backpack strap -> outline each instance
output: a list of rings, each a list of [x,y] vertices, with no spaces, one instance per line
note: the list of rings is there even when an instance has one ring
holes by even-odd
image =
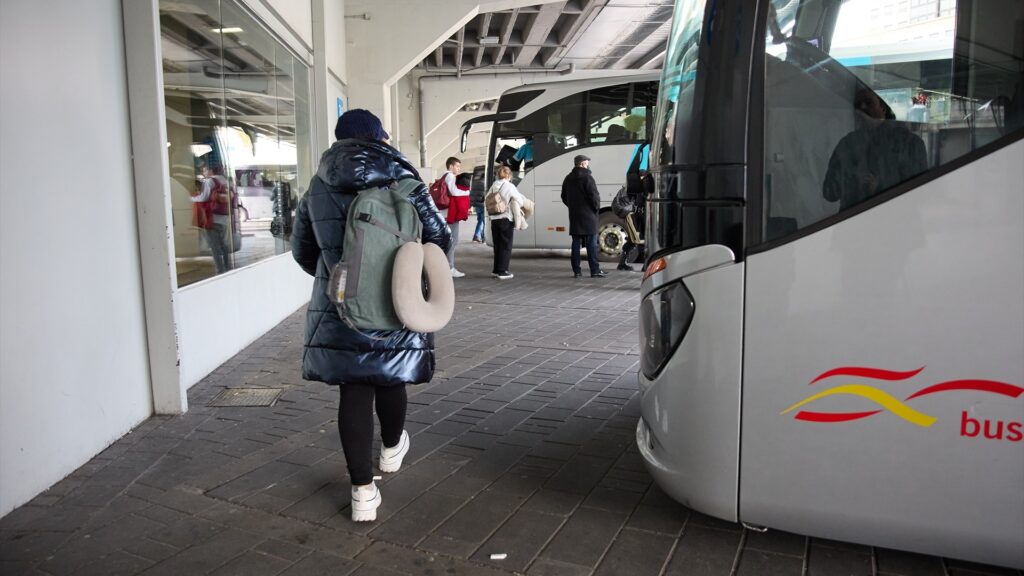
[[[397,237],[407,242],[414,242],[419,239],[414,236],[406,233],[394,227],[380,221],[371,214],[361,212],[356,216],[359,221],[368,223],[388,232]]]

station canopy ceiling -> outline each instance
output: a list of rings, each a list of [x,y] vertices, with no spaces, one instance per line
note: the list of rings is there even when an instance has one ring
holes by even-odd
[[[443,43],[418,65],[428,72],[461,73],[479,69],[563,69],[570,63],[578,69],[658,69],[663,63],[668,38],[674,0],[566,0],[520,8],[481,13]]]
[[[457,74],[474,70],[519,70],[564,69],[571,63],[578,69],[659,69],[664,59],[674,0],[565,0],[479,14],[419,63],[419,69],[442,74]],[[221,23],[195,2],[161,2],[161,25],[165,87],[170,93],[195,96],[208,101],[210,110],[181,110],[181,123],[212,124],[225,117],[248,132],[274,134],[290,139],[295,137],[293,74],[298,72],[285,50],[275,50],[269,34],[253,25],[243,23],[242,15],[224,15],[231,22]],[[467,103],[467,111],[490,110],[495,102]]]

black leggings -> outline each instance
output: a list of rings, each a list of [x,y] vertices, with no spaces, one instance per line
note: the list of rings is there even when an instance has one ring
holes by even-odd
[[[381,434],[384,446],[393,447],[399,443],[404,428],[407,406],[407,398],[405,385],[387,386],[376,386],[368,384],[345,383],[340,386],[340,394],[338,423],[340,436],[352,485],[365,485],[371,483],[373,479],[372,458],[374,425],[373,421],[374,403],[381,426]]]

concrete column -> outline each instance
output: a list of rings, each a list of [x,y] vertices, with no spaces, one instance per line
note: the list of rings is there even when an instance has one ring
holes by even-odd
[[[329,112],[333,109],[333,104],[328,102],[328,71],[326,41],[325,11],[324,0],[312,0],[312,31],[314,64],[313,69],[313,135],[315,148],[318,152],[327,148],[333,139],[330,130],[330,124],[332,117]]]
[[[170,195],[166,124],[163,94],[163,85],[158,0],[122,0],[131,127],[134,179],[150,370],[154,408],[156,414],[179,414],[187,411],[187,398],[180,380],[177,309],[174,301],[177,284],[174,254]]]
[[[313,0],[321,5],[323,19],[322,24],[317,25],[323,36],[324,46],[316,50],[317,62],[317,74],[324,82],[325,97],[321,102],[323,134],[318,136],[318,150],[326,149],[334,140],[333,130],[337,119],[338,99],[342,100],[345,109],[352,108],[348,89],[346,56],[347,50],[345,24],[346,0]]]

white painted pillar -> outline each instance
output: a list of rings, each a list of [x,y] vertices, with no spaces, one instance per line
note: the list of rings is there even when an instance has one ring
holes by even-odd
[[[179,357],[177,338],[178,319],[174,300],[177,284],[174,254],[169,182],[166,176],[169,172],[160,41],[159,9],[157,0],[122,0],[131,127],[134,179],[150,370],[154,409],[157,414],[179,414],[187,411],[187,398],[180,380]]]
[[[332,125],[331,121],[333,117],[329,113],[333,107],[328,102],[328,70],[326,45],[325,12],[324,0],[312,0],[312,19],[313,55],[314,60],[313,73],[313,117],[314,126],[313,135],[315,148],[318,152],[327,148],[333,140]]]
[[[347,84],[345,17],[346,0],[314,0],[314,18],[320,20],[314,23],[314,39],[319,33],[321,42],[315,45],[314,55],[317,80],[315,90],[321,99],[318,103],[322,112],[318,119],[319,126],[323,129],[321,134],[317,135],[317,149],[321,151],[329,147],[334,140],[334,129],[337,117],[338,99],[342,100],[345,109],[352,109]]]

